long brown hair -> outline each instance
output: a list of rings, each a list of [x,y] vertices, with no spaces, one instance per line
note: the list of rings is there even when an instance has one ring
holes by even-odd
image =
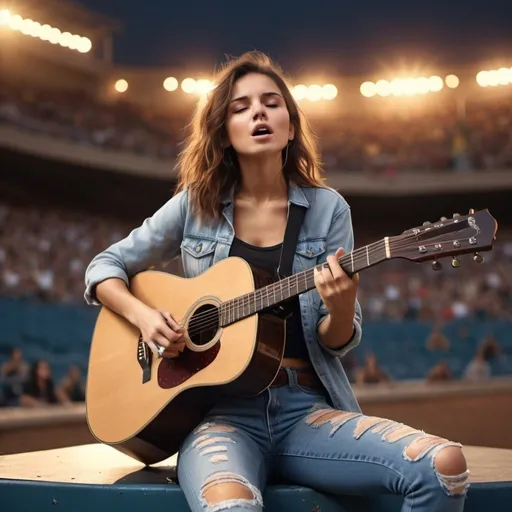
[[[267,55],[254,51],[227,62],[219,72],[215,81],[215,87],[206,99],[204,105],[198,104],[191,125],[192,131],[186,142],[186,146],[179,156],[177,162],[179,177],[176,193],[188,188],[194,209],[204,221],[219,218],[221,210],[221,196],[240,183],[240,171],[234,149],[230,146],[226,148],[227,135],[225,123],[234,85],[237,80],[250,73],[264,74],[274,80],[283,95],[290,117],[290,122],[295,128],[294,139],[287,148],[288,156],[283,149],[284,168],[283,173],[288,182],[293,181],[299,186],[312,187],[324,185],[317,146],[304,117],[297,105],[287,85],[281,70]]]

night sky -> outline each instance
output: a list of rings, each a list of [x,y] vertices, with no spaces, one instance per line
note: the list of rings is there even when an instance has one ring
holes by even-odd
[[[223,61],[226,54],[237,55],[247,50],[256,49],[267,52],[289,72],[322,70],[335,73],[356,74],[418,63],[429,65],[451,65],[484,62],[493,57],[505,64],[512,65],[512,2],[508,0],[391,0],[387,2],[372,0],[357,0],[350,2],[343,0],[282,0],[253,2],[228,0],[80,0],[83,5],[121,21],[125,30],[116,38],[115,57],[117,63],[148,66],[173,65],[205,66],[209,69]]]

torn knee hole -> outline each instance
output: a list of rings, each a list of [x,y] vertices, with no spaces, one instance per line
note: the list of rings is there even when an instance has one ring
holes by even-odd
[[[469,485],[469,471],[467,467],[467,463],[464,455],[460,447],[451,445],[441,448],[436,454],[434,458],[434,465],[437,471],[438,478],[443,486],[452,494],[462,494]]]
[[[212,510],[221,510],[230,508],[234,504],[257,504],[262,505],[262,497],[259,490],[243,477],[234,473],[226,472],[217,472],[210,476],[204,483],[201,492],[201,498],[207,506],[218,505]]]
[[[411,461],[417,461],[421,459],[429,452],[434,448],[448,442],[448,441],[439,437],[430,435],[424,435],[424,436],[416,438],[404,449],[405,458]]]
[[[404,457],[409,460],[415,462],[430,454],[433,463],[432,464],[437,477],[443,489],[450,495],[463,494],[469,485],[469,472],[466,461],[459,443],[452,442],[436,436],[426,435],[416,439],[404,449]]]
[[[393,443],[405,438],[411,435],[421,433],[418,430],[413,428],[406,425],[403,425],[389,432],[385,436],[385,438],[388,442]]]
[[[306,423],[312,427],[317,428],[328,423],[333,427],[330,433],[332,437],[336,432],[339,429],[347,422],[353,418],[360,415],[360,413],[349,412],[330,409],[320,409],[310,414],[306,419]]]
[[[235,482],[231,482],[227,483],[220,483],[211,486],[203,492],[204,499],[210,504],[217,504],[224,501],[229,500],[237,499],[250,500],[254,498],[254,496],[250,489],[243,484]]]

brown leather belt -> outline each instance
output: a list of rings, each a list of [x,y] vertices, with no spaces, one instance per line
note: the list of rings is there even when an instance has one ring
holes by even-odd
[[[303,368],[290,368],[296,372],[297,380],[299,385],[314,389],[322,389],[322,384],[315,372],[313,368],[309,367]],[[288,374],[282,366],[276,376],[270,387],[277,387],[287,385],[289,384]]]

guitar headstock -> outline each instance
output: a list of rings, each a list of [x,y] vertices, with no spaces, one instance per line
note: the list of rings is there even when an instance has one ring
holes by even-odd
[[[497,229],[497,222],[492,216],[487,209],[478,211],[470,210],[469,214],[462,216],[455,213],[451,219],[443,217],[436,223],[425,222],[422,226],[404,231],[401,235],[390,237],[389,242],[390,258],[403,258],[414,262],[433,261],[432,266],[434,270],[438,270],[442,267],[438,259],[449,256],[453,257],[451,265],[455,268],[461,264],[457,257],[462,254],[475,253],[473,260],[480,264],[484,259],[478,252],[491,250]]]

